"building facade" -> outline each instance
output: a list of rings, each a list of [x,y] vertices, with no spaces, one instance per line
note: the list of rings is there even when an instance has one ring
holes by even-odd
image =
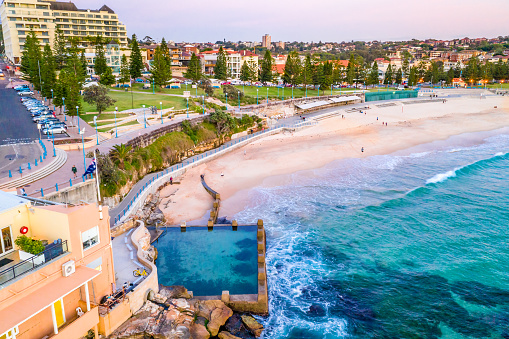
[[[0,190],[0,339],[38,339],[42,338],[67,339],[76,339],[82,337],[92,330],[97,338],[100,325],[99,305],[101,298],[112,293],[115,281],[108,210],[99,211],[96,205],[67,206],[61,204],[35,205],[31,201]],[[36,255],[25,252],[15,244],[16,239],[23,235],[31,239],[40,240],[44,247],[44,251]]]
[[[262,36],[262,47],[269,49],[271,49],[272,45],[271,44],[271,36],[268,34],[264,34],[266,35]]]
[[[243,63],[241,53],[231,50],[224,50],[226,54],[227,64],[228,78],[236,79],[240,79],[240,70]],[[214,68],[216,64],[219,51],[217,50],[202,52],[199,56],[202,67],[202,73],[209,75],[214,75]]]
[[[79,9],[71,2],[59,2],[51,0],[44,1],[32,0],[4,0],[0,7],[0,17],[4,38],[5,52],[8,59],[12,62],[19,64],[26,37],[31,30],[35,32],[41,46],[48,44],[52,45],[56,28],[61,29],[65,38],[76,38],[81,46],[86,47],[92,45],[87,37],[102,36],[107,39],[116,40],[121,47],[128,47],[126,27],[120,22],[117,14],[105,4],[99,10]]]

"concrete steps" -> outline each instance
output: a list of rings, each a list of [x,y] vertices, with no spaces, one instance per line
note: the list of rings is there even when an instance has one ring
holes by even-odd
[[[45,177],[51,174],[60,168],[66,163],[67,159],[67,153],[64,151],[56,148],[56,156],[51,163],[36,171],[19,178],[0,184],[0,189],[9,189],[21,187],[36,181]],[[51,159],[51,155],[45,160]]]

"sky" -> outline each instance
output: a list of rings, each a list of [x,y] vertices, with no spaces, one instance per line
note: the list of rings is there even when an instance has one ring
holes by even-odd
[[[120,19],[127,27],[129,35],[136,34],[139,40],[148,35],[157,41],[163,38],[177,42],[213,42],[224,39],[232,41],[261,41],[261,36],[267,33],[272,36],[272,41],[331,41],[336,42],[356,40],[370,41],[374,40],[385,41],[435,38],[442,39],[486,37],[509,36],[509,26],[507,19],[509,12],[509,0],[503,0],[355,0],[257,0],[253,1],[237,0],[194,0],[190,1],[160,0],[73,0],[79,8],[99,9],[105,3],[118,14]]]

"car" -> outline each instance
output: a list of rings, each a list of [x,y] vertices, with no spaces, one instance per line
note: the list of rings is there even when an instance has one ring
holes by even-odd
[[[31,91],[22,91],[24,92],[19,92],[18,95],[20,96],[31,95],[35,94]]]
[[[24,88],[29,89],[29,86],[27,85],[16,85],[18,86],[14,86],[13,89],[17,90],[26,89]]]
[[[49,118],[54,116],[52,115],[40,115],[38,116],[37,116],[32,119],[35,122],[39,122],[39,121]]]
[[[40,120],[38,123],[42,125],[44,125],[54,123],[59,123],[60,121],[56,118],[45,118],[47,119]]]
[[[62,134],[66,133],[66,129],[64,127],[60,127],[56,126],[57,127],[52,127],[46,128],[42,130],[42,133],[46,135],[51,134]]]
[[[43,115],[49,115],[53,116],[53,114],[48,111],[37,111],[39,112],[34,112],[30,114],[32,115],[30,116],[35,117]]]

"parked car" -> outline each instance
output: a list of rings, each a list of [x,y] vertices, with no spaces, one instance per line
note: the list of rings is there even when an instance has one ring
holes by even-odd
[[[46,114],[41,114],[43,115],[36,116],[32,119],[34,122],[38,122],[45,119],[53,117],[53,115],[49,114],[50,115]]]
[[[18,93],[19,96],[31,95],[35,94],[31,91],[23,91]]]
[[[43,129],[42,132],[42,133],[46,135],[51,134],[62,134],[66,133],[66,129],[64,127],[58,126],[54,126],[56,127],[51,127]]]
[[[25,88],[28,89],[29,89],[29,86],[25,84],[21,85],[19,85],[12,87],[16,90],[20,90]]]

